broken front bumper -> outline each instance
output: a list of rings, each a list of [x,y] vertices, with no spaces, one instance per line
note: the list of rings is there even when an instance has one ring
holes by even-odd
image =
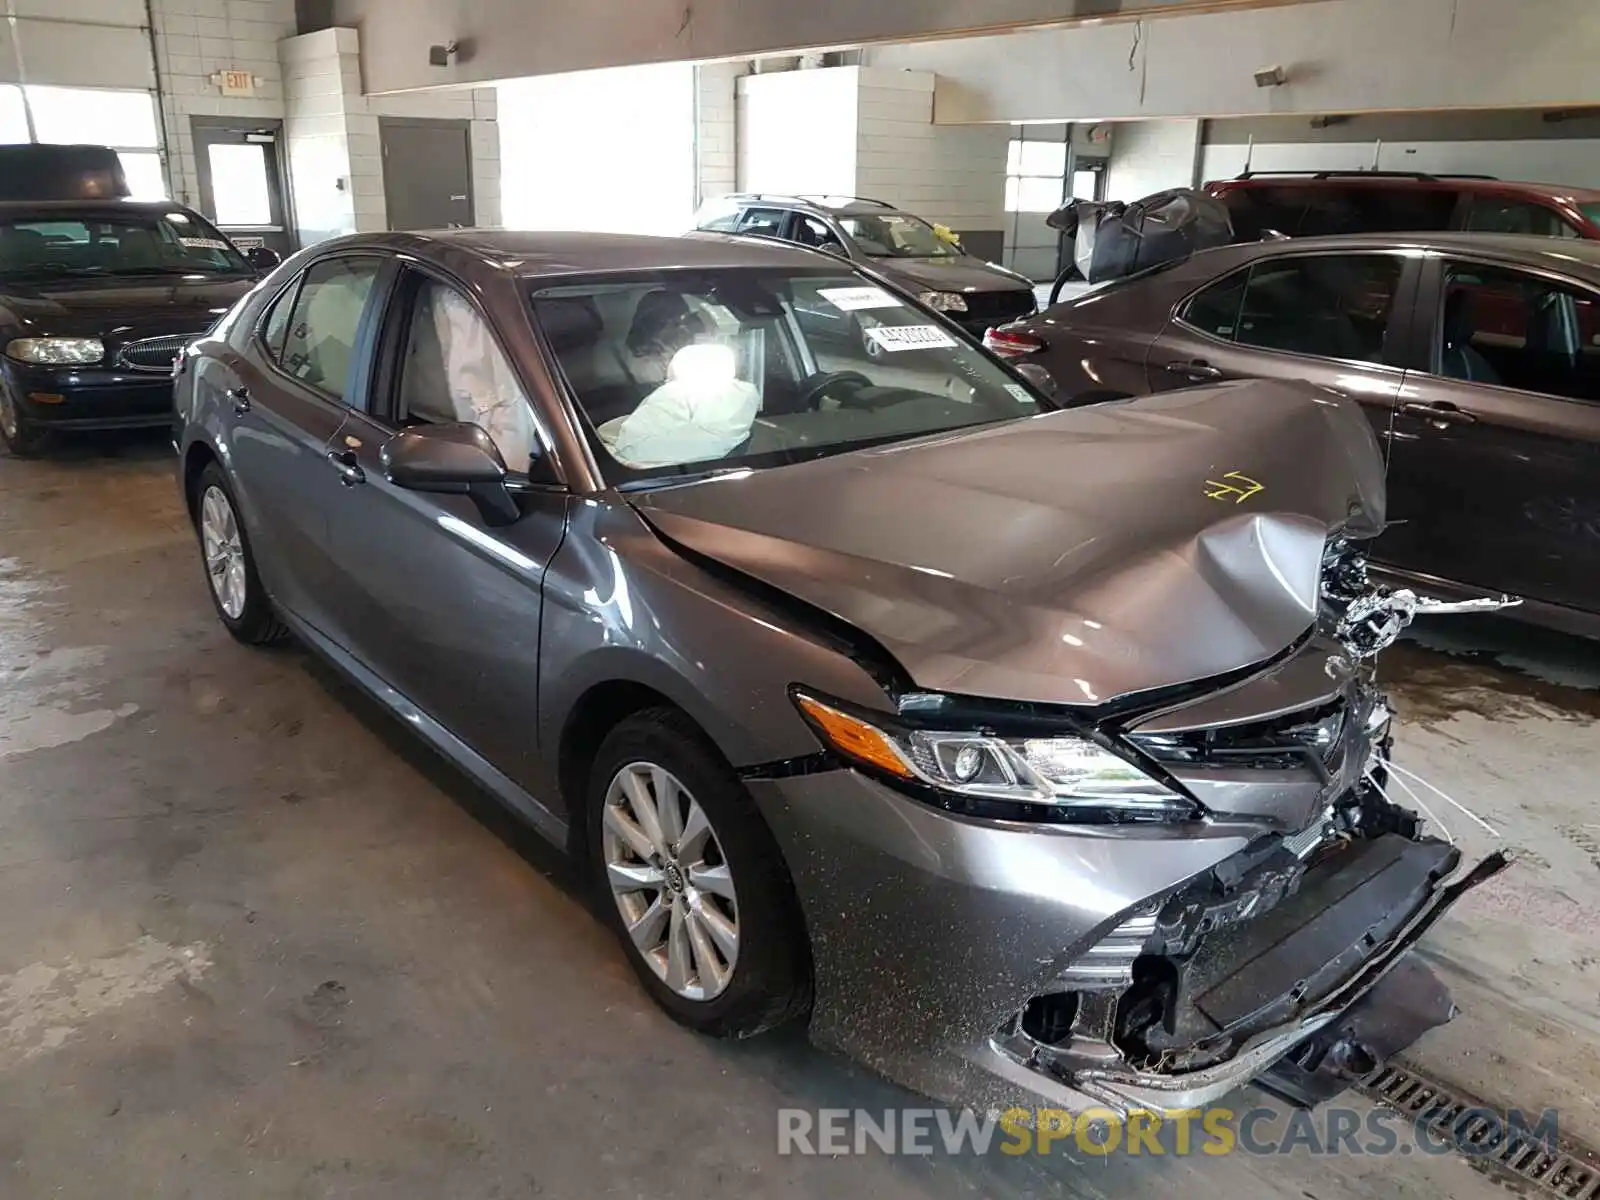
[[[814,960],[813,1038],[916,1090],[948,1101],[992,1108],[1044,1104],[1079,1111],[1092,1107],[1176,1111],[1206,1104],[1258,1076],[1299,1044],[1328,1030],[1384,977],[1421,933],[1461,894],[1505,865],[1498,857],[1434,882],[1410,914],[1290,1017],[1252,1033],[1223,1060],[1191,1071],[1134,1070],[1109,1042],[1096,1059],[1042,1045],[1021,1033],[1015,1018],[1030,998],[1057,988],[1066,969],[1143,905],[1236,856],[1261,837],[1260,825],[1217,823],[1180,827],[1070,827],[969,820],[932,809],[849,770],[748,782],[784,853],[804,909]]]

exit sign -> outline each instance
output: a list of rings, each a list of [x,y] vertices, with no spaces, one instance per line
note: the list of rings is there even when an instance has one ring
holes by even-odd
[[[212,76],[213,81],[219,85],[222,95],[232,97],[249,97],[255,94],[256,80],[254,75],[248,71],[232,70],[222,70]]]

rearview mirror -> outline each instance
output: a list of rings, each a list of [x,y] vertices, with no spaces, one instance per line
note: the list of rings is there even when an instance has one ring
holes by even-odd
[[[282,259],[278,252],[264,246],[257,246],[247,251],[246,258],[251,267],[260,272],[264,273],[274,269],[281,264]]]
[[[386,477],[397,487],[424,493],[469,495],[485,520],[490,525],[511,524],[522,515],[506,484],[507,468],[491,437],[478,425],[459,423],[419,426],[401,431],[382,446],[381,459]]]

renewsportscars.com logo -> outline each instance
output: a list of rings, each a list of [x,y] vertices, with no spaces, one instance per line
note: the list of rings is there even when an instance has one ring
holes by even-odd
[[[1408,1156],[1414,1154],[1482,1157],[1493,1154],[1514,1137],[1559,1152],[1558,1111],[1546,1108],[1535,1119],[1520,1110],[1468,1109],[1448,1130],[1390,1109],[1329,1106],[1315,1110],[1260,1107],[1237,1110],[1219,1106],[1158,1116],[1144,1111],[1125,1116],[1102,1108],[1076,1114],[1055,1108],[1014,1108],[999,1114],[947,1108],[777,1110],[778,1153],[835,1157],[866,1154],[971,1156],[1002,1155],[1164,1156],[1289,1155]]]

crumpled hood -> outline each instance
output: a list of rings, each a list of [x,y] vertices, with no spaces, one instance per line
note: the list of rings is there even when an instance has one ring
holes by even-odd
[[[979,258],[968,255],[940,258],[878,258],[869,260],[871,266],[889,275],[902,277],[916,288],[956,292],[978,293],[1022,291],[1032,294],[1032,284],[1024,278]]]
[[[648,521],[679,544],[775,586],[865,631],[890,651],[920,688],[986,697],[1083,705],[1214,676],[1263,662],[1296,641],[1315,621],[1325,540],[1333,529],[1367,537],[1382,528],[1383,466],[1376,438],[1357,405],[1306,385],[1249,381],[1107,404],[636,496],[633,501]]]

